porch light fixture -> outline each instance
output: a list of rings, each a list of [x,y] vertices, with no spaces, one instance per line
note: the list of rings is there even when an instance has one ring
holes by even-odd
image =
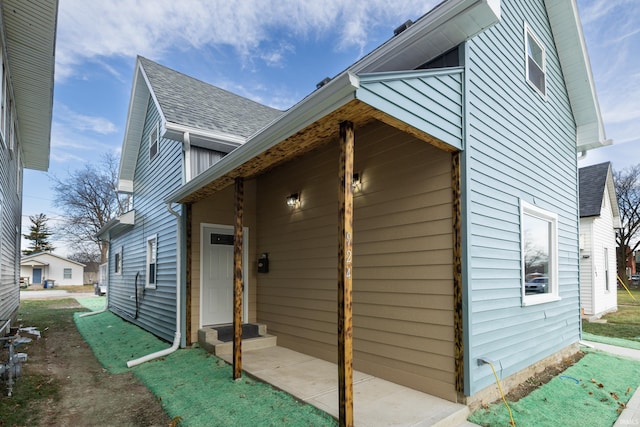
[[[287,197],[286,201],[288,206],[293,208],[301,206],[300,205],[300,200],[299,193],[294,193]]]
[[[353,191],[357,191],[361,190],[362,186],[360,175],[359,173],[354,173],[352,176],[352,187]]]

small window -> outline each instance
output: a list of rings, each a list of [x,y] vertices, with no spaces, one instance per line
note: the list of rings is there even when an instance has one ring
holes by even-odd
[[[63,273],[63,278],[66,279],[72,279],[72,269],[70,268],[64,268]]]
[[[557,215],[521,201],[521,223],[522,277],[522,287],[523,305],[528,305],[558,300],[558,282],[557,265],[558,261],[557,240]]]
[[[153,161],[157,156],[159,152],[159,132],[158,125],[156,125],[149,135],[149,155],[150,161]]]
[[[156,288],[157,271],[157,235],[147,238],[147,274],[146,287],[151,288]]]
[[[121,247],[115,252],[114,257],[114,273],[117,275],[122,275],[122,247]]]
[[[608,292],[610,291],[610,287],[609,266],[609,261],[608,248],[604,247],[604,264],[605,284],[605,291]]]
[[[543,45],[535,35],[531,31],[529,27],[525,25],[526,67],[526,80],[539,91],[542,96],[546,96],[546,64],[545,49]]]

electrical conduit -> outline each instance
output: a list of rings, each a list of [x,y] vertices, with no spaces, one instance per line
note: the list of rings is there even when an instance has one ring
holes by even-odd
[[[181,293],[180,285],[181,277],[181,244],[182,228],[181,215],[171,208],[171,204],[167,202],[167,208],[170,213],[176,217],[177,221],[176,255],[176,329],[173,343],[171,347],[127,362],[127,367],[133,367],[151,360],[171,354],[179,348],[181,339],[181,315],[180,313],[181,301],[180,297]]]

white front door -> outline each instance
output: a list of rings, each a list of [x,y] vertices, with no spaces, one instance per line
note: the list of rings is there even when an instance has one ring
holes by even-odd
[[[203,227],[202,232],[202,284],[201,288],[202,294],[201,304],[202,326],[230,323],[233,321],[233,298],[234,260],[233,229],[216,227]],[[246,307],[246,288],[244,302]]]

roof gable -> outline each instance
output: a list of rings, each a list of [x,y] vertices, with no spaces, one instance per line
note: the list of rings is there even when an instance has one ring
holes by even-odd
[[[183,142],[185,132],[189,134],[189,142],[194,145],[225,152],[229,152],[245,142],[248,137],[282,114],[282,112],[214,86],[171,69],[139,56],[136,63],[121,158],[119,177],[119,190],[132,192],[132,183],[145,121],[149,97],[151,97],[161,117],[163,137]]]
[[[47,259],[54,258],[58,260],[76,265],[81,267],[85,267],[85,265],[81,263],[56,255],[52,253],[44,252],[40,252],[25,256],[21,257],[21,264],[27,265],[31,261],[35,261],[40,260],[41,263],[43,259]]]
[[[579,209],[581,218],[600,216],[603,202],[603,197],[607,195],[614,220],[614,226],[620,222],[620,217],[611,167],[610,161],[603,163],[584,167],[579,169],[579,200],[580,204]]]

